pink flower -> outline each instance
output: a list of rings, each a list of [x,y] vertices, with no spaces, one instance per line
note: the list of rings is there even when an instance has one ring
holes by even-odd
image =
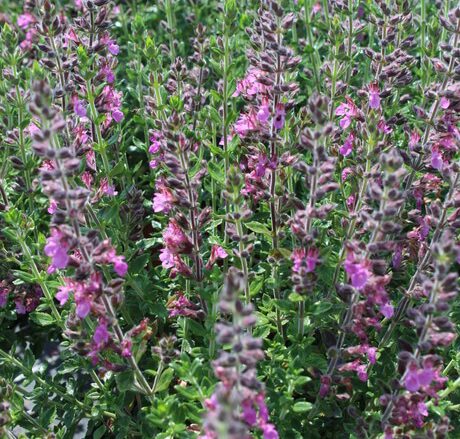
[[[443,169],[444,163],[442,156],[438,148],[433,148],[431,154],[431,166],[436,169],[440,171]]]
[[[260,123],[266,123],[268,120],[270,116],[270,114],[269,105],[265,104],[263,105],[261,105],[257,114],[257,117]]]
[[[214,244],[211,250],[211,254],[207,264],[206,265],[206,269],[211,269],[212,267],[218,259],[224,259],[228,257],[228,254],[221,246]]]
[[[81,179],[85,185],[88,189],[91,189],[91,187],[93,180],[92,174],[88,171],[86,171],[81,175]]]
[[[450,105],[450,103],[449,99],[444,96],[443,96],[440,101],[440,105],[442,109],[448,109]]]
[[[107,252],[105,256],[106,263],[110,263],[113,264],[115,272],[120,276],[123,277],[125,276],[128,270],[128,265],[125,261],[125,257],[122,255],[117,255],[115,250],[114,248],[110,248]]]
[[[107,323],[104,319],[100,319],[99,322],[98,326],[96,328],[93,336],[93,340],[99,348],[105,345],[106,345],[109,340],[109,334],[108,330]]]
[[[118,123],[122,121],[124,117],[124,115],[122,111],[118,109],[117,109],[112,112],[112,116],[115,121],[116,122]]]
[[[380,307],[380,312],[387,318],[391,318],[394,314],[394,307],[389,302],[382,305]]]
[[[17,22],[17,24],[21,29],[25,30],[32,24],[36,22],[35,18],[31,13],[27,12],[18,17]]]
[[[285,106],[282,104],[278,104],[275,110],[275,114],[274,118],[273,125],[275,129],[280,130],[283,128],[285,121],[285,117],[286,113],[285,110]]]
[[[432,368],[424,368],[420,370],[418,368],[415,364],[411,364],[406,374],[404,382],[404,386],[408,391],[413,393],[418,391],[422,387],[429,386],[435,377],[435,374]]]
[[[279,439],[279,435],[274,425],[269,423],[268,424],[264,424],[262,427],[263,435],[263,439]]]
[[[160,252],[159,258],[162,263],[163,268],[167,269],[172,268],[175,266],[174,255],[168,248],[163,248]]]
[[[353,149],[353,144],[355,137],[353,133],[351,132],[347,138],[344,144],[344,145],[339,148],[339,152],[344,156],[348,156],[352,151]]]
[[[249,133],[258,129],[258,122],[257,115],[253,112],[247,114],[242,114],[234,126],[235,132],[242,138],[246,137]]]
[[[0,286],[0,308],[2,308],[6,306],[8,300],[9,290],[7,287],[4,287]]]
[[[176,254],[189,254],[192,248],[192,245],[189,239],[182,230],[175,219],[171,219],[167,227],[163,233],[163,238],[165,246],[171,253]]]
[[[70,247],[65,237],[59,229],[53,228],[51,231],[51,236],[47,239],[47,243],[44,248],[44,251],[46,255],[52,258],[52,262],[48,269],[48,273],[53,273],[57,269],[62,269],[67,267],[69,261],[69,257],[67,253]]]
[[[85,101],[79,100],[75,95],[73,99],[72,98],[73,104],[74,113],[80,117],[86,117],[87,114],[86,110],[86,106],[84,102]]]
[[[417,145],[420,140],[420,135],[417,131],[413,130],[415,131],[411,131],[410,136],[409,142],[409,146],[410,150],[413,150]]]
[[[175,201],[175,197],[169,188],[165,185],[165,180],[160,178],[156,183],[156,189],[157,191],[154,196],[153,201],[153,208],[154,212],[159,213],[157,212],[168,213],[172,209]]]
[[[293,261],[293,270],[295,273],[299,273],[303,267],[306,273],[313,272],[315,269],[318,262],[319,251],[315,248],[309,248],[307,252],[304,248],[298,249],[293,250],[291,257]]]
[[[110,40],[107,45],[107,47],[109,51],[112,55],[117,56],[119,53],[119,46],[114,42],[116,41]]]
[[[374,82],[369,85],[369,107],[373,109],[379,109],[380,107],[380,99],[379,90],[378,86],[376,82]]]
[[[371,273],[366,265],[361,262],[356,262],[355,257],[353,253],[349,252],[346,259],[344,263],[345,270],[350,278],[352,286],[357,289],[363,289],[369,279]]]
[[[349,176],[353,174],[353,172],[352,168],[348,167],[347,167],[343,169],[342,174],[341,173],[342,182],[346,181]]]
[[[380,130],[378,131],[384,134],[388,134],[392,132],[392,130],[386,123],[384,119],[380,119],[380,120],[377,125],[377,129]]]
[[[111,196],[116,196],[118,193],[113,185],[109,185],[107,177],[103,177],[100,182],[100,186],[98,192],[102,194],[105,194]]]
[[[59,287],[55,297],[59,302],[62,307],[68,300],[69,296],[69,295],[73,290],[74,292],[74,285],[72,280],[68,278],[67,277],[64,281],[65,283]]]
[[[50,204],[47,210],[49,214],[53,214],[57,211],[58,205],[56,201],[52,199],[50,199]]]
[[[123,340],[121,345],[122,349],[122,351],[121,355],[125,358],[130,358],[132,355],[132,341],[128,339],[124,339],[126,340]]]
[[[353,118],[359,115],[359,111],[353,101],[348,97],[346,97],[347,102],[340,104],[337,108],[335,112],[336,116],[344,116],[340,121],[340,125],[342,129],[346,129],[351,123]]]

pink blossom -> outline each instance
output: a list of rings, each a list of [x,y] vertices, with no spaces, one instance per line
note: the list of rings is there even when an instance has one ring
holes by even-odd
[[[211,268],[215,263],[218,259],[224,259],[228,257],[228,254],[221,246],[214,244],[211,249],[211,254],[208,262],[206,265],[206,269],[211,269]]]
[[[87,188],[90,189],[93,181],[93,177],[91,173],[88,171],[82,172],[81,179]]]
[[[340,125],[343,130],[350,126],[351,122],[352,122],[352,118],[359,116],[359,111],[355,104],[349,97],[346,97],[346,102],[339,105],[334,113],[338,116],[344,116],[340,121]]]
[[[74,96],[74,98],[72,100],[73,104],[73,108],[76,115],[80,117],[86,117],[87,114],[86,109],[86,105],[84,101],[78,99],[78,97]]]
[[[367,283],[371,274],[368,268],[364,263],[355,261],[355,257],[353,253],[349,252],[346,259],[344,263],[345,270],[350,277],[352,286],[358,289],[363,289]]]
[[[376,82],[374,82],[369,85],[369,107],[373,109],[379,109],[380,107],[380,99],[379,90],[378,86]]]
[[[121,344],[122,350],[121,355],[125,358],[130,358],[132,355],[132,341],[128,339],[124,339]]]
[[[235,132],[242,138],[246,137],[249,133],[258,129],[258,121],[257,116],[253,111],[248,114],[241,114],[240,117],[234,126]]]
[[[65,283],[59,287],[55,297],[59,302],[62,307],[68,300],[69,296],[69,295],[73,290],[74,292],[74,284],[72,280],[68,278],[67,277],[64,281]]]
[[[104,346],[109,340],[109,334],[108,330],[107,323],[104,319],[100,319],[99,323],[95,330],[93,337],[93,341],[95,342],[98,347]]]
[[[47,243],[44,248],[44,251],[46,255],[52,258],[52,262],[48,269],[48,273],[53,273],[57,269],[61,269],[66,268],[69,261],[69,257],[67,253],[70,247],[68,242],[66,238],[58,228],[52,228],[51,231],[51,236],[47,239]]]
[[[394,307],[390,304],[392,303],[385,303],[385,304],[380,306],[380,312],[387,318],[391,318],[394,314]]]
[[[17,22],[17,24],[21,29],[25,30],[32,24],[36,22],[35,18],[31,13],[27,12],[18,17]]]
[[[266,123],[268,120],[270,116],[270,111],[268,103],[263,105],[261,105],[257,113],[257,117],[260,123]]]
[[[298,274],[303,267],[307,273],[314,271],[318,262],[319,253],[318,249],[314,248],[309,248],[308,251],[303,248],[298,248],[293,250],[291,257],[293,261],[293,271]]]
[[[118,193],[113,185],[109,185],[107,177],[103,177],[100,182],[100,186],[98,192],[102,194],[105,194],[111,196],[116,196]]]
[[[115,250],[114,248],[110,248],[105,255],[106,263],[110,263],[113,264],[115,272],[120,276],[123,277],[125,276],[128,270],[128,265],[125,261],[125,257],[122,255],[117,255]]]
[[[175,266],[174,258],[174,254],[167,248],[160,249],[160,253],[159,258],[162,263],[163,268],[167,269],[172,268]]]
[[[171,219],[167,227],[163,233],[163,239],[166,247],[171,253],[176,254],[184,253],[187,254],[191,251],[192,247],[191,243],[189,239],[182,230],[176,220]]]
[[[57,211],[58,205],[56,201],[52,199],[50,199],[50,204],[47,210],[49,214],[53,214]]]
[[[282,104],[278,104],[275,110],[275,114],[274,118],[273,125],[275,129],[280,130],[283,128],[285,121],[285,117],[286,113],[285,110],[285,106]]]
[[[433,148],[431,154],[431,166],[436,169],[440,171],[443,169],[444,163],[442,156],[438,148]]]
[[[343,169],[341,174],[342,182],[346,181],[349,176],[353,174],[353,172],[352,168],[348,167],[347,167]]]
[[[435,377],[434,369],[428,368],[424,368],[420,370],[418,368],[415,364],[411,364],[408,369],[405,376],[404,385],[407,390],[411,392],[416,392],[422,387],[429,386]]]
[[[412,150],[416,147],[421,138],[419,133],[418,132],[414,130],[415,131],[411,131],[410,135],[409,144],[409,148]]]
[[[263,437],[263,439],[279,439],[279,435],[274,425],[269,423],[262,425]]]
[[[448,109],[450,105],[450,103],[449,99],[444,96],[443,96],[440,101],[440,105],[442,109]]]
[[[153,199],[153,208],[154,212],[159,213],[157,212],[168,213],[172,209],[175,201],[175,198],[172,192],[166,185],[165,180],[160,178],[156,183],[156,192]]]
[[[340,153],[344,156],[347,156],[352,152],[353,148],[353,144],[355,137],[353,133],[351,132],[347,138],[344,144],[344,145],[339,148]]]
[[[7,287],[0,286],[0,308],[2,308],[6,306],[8,300],[9,290]]]

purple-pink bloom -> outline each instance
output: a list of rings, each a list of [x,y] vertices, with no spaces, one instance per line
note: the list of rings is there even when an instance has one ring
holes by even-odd
[[[379,90],[378,86],[376,82],[374,82],[369,85],[369,107],[373,109],[379,109],[380,107],[380,99]]]
[[[436,169],[440,171],[443,169],[444,164],[442,156],[438,148],[433,148],[431,155],[431,166]]]
[[[285,117],[286,113],[285,110],[285,106],[282,104],[278,104],[275,110],[275,114],[274,118],[273,125],[275,129],[280,130],[283,128],[285,121]]]
[[[84,101],[80,100],[79,99],[75,97],[73,100],[73,108],[76,115],[80,117],[86,117],[87,113],[86,108]]]
[[[443,96],[440,101],[440,105],[442,109],[448,109],[450,105],[450,103],[449,99],[444,96]]]
[[[109,340],[109,334],[108,330],[107,323],[104,319],[100,319],[99,323],[95,330],[93,337],[93,340],[99,348],[106,344]]]
[[[279,439],[279,435],[274,425],[269,423],[262,425],[263,437],[265,439]]]
[[[351,124],[352,118],[359,115],[358,109],[350,97],[346,97],[346,102],[339,105],[336,109],[335,114],[338,116],[343,116],[339,123],[342,129],[346,129]]]
[[[67,253],[70,247],[65,237],[59,229],[53,228],[51,231],[51,236],[47,239],[47,243],[44,248],[44,251],[46,255],[52,258],[52,262],[48,269],[48,273],[53,273],[57,269],[61,269],[66,268],[69,261],[69,257]]]
[[[352,131],[350,133],[343,145],[339,148],[340,153],[344,156],[347,156],[352,152],[353,148],[353,144],[355,137]]]
[[[36,19],[35,18],[31,13],[27,12],[25,13],[20,15],[17,20],[17,24],[21,29],[26,30],[31,24],[35,23]]]
[[[270,111],[269,106],[268,104],[264,104],[262,105],[261,105],[257,113],[257,117],[260,123],[266,123],[268,120],[270,116]]]
[[[350,278],[352,286],[358,289],[362,289],[366,284],[371,274],[368,268],[364,263],[360,262],[356,262],[354,254],[350,252],[347,257],[344,263],[345,270]]]
[[[380,311],[386,318],[390,318],[393,317],[394,313],[394,308],[391,304],[391,303],[388,302],[380,306]]]

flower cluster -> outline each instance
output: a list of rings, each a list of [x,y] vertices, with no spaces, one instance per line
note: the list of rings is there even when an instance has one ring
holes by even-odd
[[[262,349],[262,341],[251,336],[249,332],[256,322],[252,305],[244,305],[238,297],[239,292],[243,289],[245,280],[242,272],[232,266],[228,271],[220,298],[219,307],[222,313],[231,317],[232,321],[223,321],[216,326],[217,342],[222,345],[230,345],[231,351],[222,350],[217,358],[213,363],[214,373],[220,381],[211,397],[205,401],[207,413],[204,425],[205,434],[199,437],[203,439],[216,439],[223,436],[234,439],[251,437],[250,429],[258,429],[262,431],[264,439],[278,439],[279,436],[274,425],[269,422],[269,415],[265,400],[264,387],[256,377],[256,365],[264,356]]]

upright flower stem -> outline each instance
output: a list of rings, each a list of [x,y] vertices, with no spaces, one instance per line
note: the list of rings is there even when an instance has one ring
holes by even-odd
[[[353,30],[353,0],[348,0],[348,34],[347,55],[348,59],[347,62],[346,75],[345,84],[349,84],[352,67],[352,52]]]
[[[318,92],[321,90],[321,86],[319,76],[318,66],[317,59],[317,53],[314,47],[313,34],[311,28],[310,13],[310,9],[305,3],[304,9],[305,23],[307,40],[311,48],[310,59],[312,64],[313,72],[315,80],[316,88]]]
[[[451,201],[460,178],[460,174],[456,173],[454,181],[451,185],[443,205],[441,216],[434,232],[429,246],[421,262],[418,264],[417,269],[411,279],[405,294],[398,304],[396,313],[382,338],[379,343],[378,348],[380,349],[384,348],[391,336],[400,320],[404,315],[411,301],[411,296],[414,289],[421,274],[427,267],[430,263],[433,249],[437,243],[441,235]]]
[[[446,90],[450,77],[452,74],[455,62],[455,57],[451,56],[447,70],[437,96],[431,107],[428,123],[426,123],[424,133],[421,142],[421,150],[424,151],[428,142],[430,133],[433,127],[435,118],[439,109],[441,98],[440,94]],[[424,157],[423,153],[419,155],[419,156],[409,175],[405,185],[405,190],[408,191],[411,187],[417,173],[423,161]],[[454,49],[458,47],[460,35],[460,19],[458,19],[454,40],[452,45]],[[402,208],[401,206],[400,213],[401,213]]]
[[[125,338],[110,300],[103,293],[102,297],[102,301],[106,311],[110,318],[117,339],[119,343],[123,342]],[[141,390],[148,396],[152,396],[152,390],[139,367],[135,358],[131,355],[127,359],[135,375]],[[62,185],[66,193],[70,190],[70,186],[60,160],[61,159],[57,158],[55,159],[56,165],[60,172]],[[77,238],[77,242],[79,242],[79,238],[82,236],[79,224],[77,218],[74,217],[69,220]],[[91,266],[94,264],[91,258],[85,246],[78,246],[84,260]],[[66,207],[68,212],[71,212],[72,208],[70,201],[67,197],[65,200]],[[57,135],[54,138],[54,145],[56,149],[58,145]]]

